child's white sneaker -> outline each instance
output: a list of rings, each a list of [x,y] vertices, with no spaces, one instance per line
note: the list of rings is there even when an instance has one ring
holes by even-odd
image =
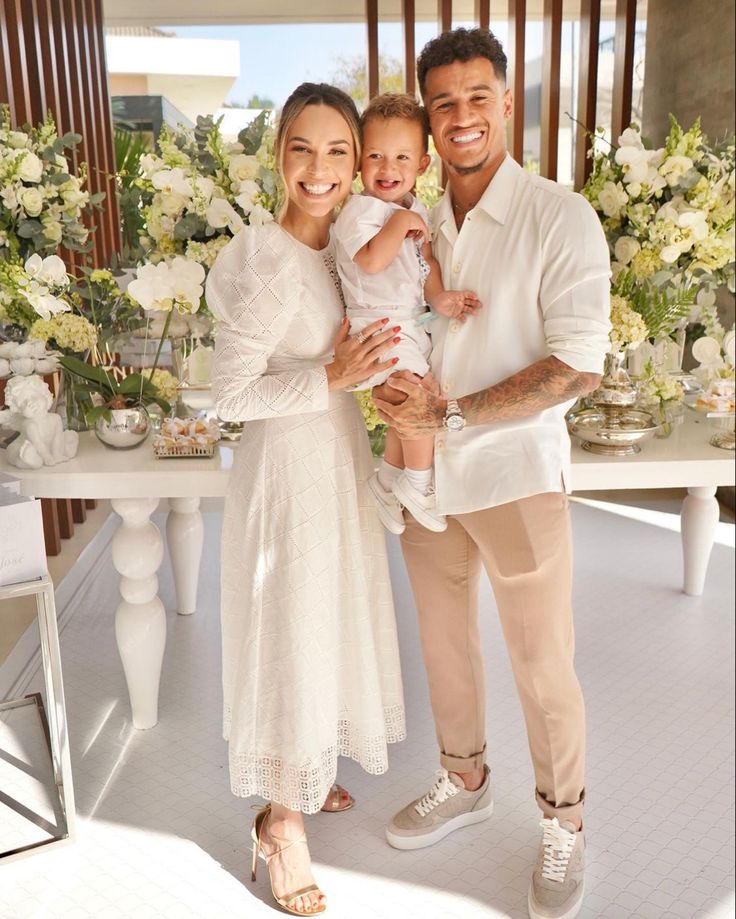
[[[400,474],[393,486],[393,492],[398,500],[422,526],[434,532],[443,532],[447,527],[447,522],[445,516],[437,512],[435,489],[431,485],[425,494],[413,486],[406,474]]]
[[[379,480],[377,472],[368,481],[368,486],[375,498],[379,518],[384,527],[393,534],[399,535],[405,531],[405,525],[403,511],[401,505],[392,491],[384,489]]]

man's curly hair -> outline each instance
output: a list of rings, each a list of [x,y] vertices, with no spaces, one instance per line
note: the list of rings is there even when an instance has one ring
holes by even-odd
[[[425,45],[417,59],[417,71],[421,95],[425,94],[427,73],[434,68],[454,63],[456,61],[465,62],[478,57],[486,58],[492,63],[496,77],[506,83],[507,58],[499,41],[490,31],[478,28],[470,29],[458,28],[442,34]]]

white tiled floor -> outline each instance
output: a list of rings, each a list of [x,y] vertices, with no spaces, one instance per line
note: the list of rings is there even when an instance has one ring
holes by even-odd
[[[574,505],[578,669],[587,697],[590,753],[586,820],[589,848],[588,892],[582,917],[657,919],[734,916],[734,784],[734,597],[732,548],[716,544],[703,598],[687,598],[679,590],[681,575],[679,534],[663,526],[639,522],[594,506]],[[278,915],[271,904],[265,870],[253,886],[246,867],[251,802],[233,798],[228,789],[225,746],[220,737],[219,639],[217,574],[219,513],[208,512],[198,614],[184,618],[173,613],[171,578],[164,570],[161,593],[169,609],[159,726],[144,733],[132,729],[111,625],[117,590],[109,553],[78,600],[79,608],[62,630],[62,647],[80,825],[78,843],[0,866],[0,918],[5,919],[219,919]],[[343,815],[317,815],[308,825],[317,878],[327,892],[331,919],[485,919],[524,916],[528,875],[539,835],[524,728],[489,590],[482,595],[489,702],[489,748],[496,795],[496,812],[487,824],[457,832],[432,849],[401,854],[388,847],[381,832],[386,817],[432,782],[436,753],[411,599],[396,540],[389,538],[401,638],[410,736],[392,751],[391,772],[380,778],[365,777],[351,762],[341,767],[340,778],[358,798],[358,807]]]

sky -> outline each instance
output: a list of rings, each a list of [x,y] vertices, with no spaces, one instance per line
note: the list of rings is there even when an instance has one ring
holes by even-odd
[[[366,52],[365,24],[360,23],[334,24],[264,25],[184,27],[161,25],[162,29],[173,32],[182,37],[239,40],[241,55],[241,72],[227,100],[244,103],[254,94],[269,97],[279,106],[299,83],[306,80],[329,82],[338,67],[339,57],[363,57]],[[381,53],[403,60],[402,28],[400,23],[381,23],[379,27],[379,48]],[[527,59],[541,55],[541,23],[529,23],[527,39]],[[415,42],[417,50],[438,33],[436,23],[423,22],[416,25]],[[495,34],[505,44],[507,36],[506,23],[494,25]]]

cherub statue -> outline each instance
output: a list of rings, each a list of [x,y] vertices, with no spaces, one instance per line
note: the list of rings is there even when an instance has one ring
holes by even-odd
[[[0,423],[19,432],[20,436],[10,443],[6,451],[8,462],[20,468],[37,469],[44,465],[55,465],[70,459],[76,455],[78,447],[78,434],[73,431],[64,431],[61,416],[49,412],[53,402],[51,393],[41,376],[12,376],[7,382],[5,392],[6,409],[0,412]]]

